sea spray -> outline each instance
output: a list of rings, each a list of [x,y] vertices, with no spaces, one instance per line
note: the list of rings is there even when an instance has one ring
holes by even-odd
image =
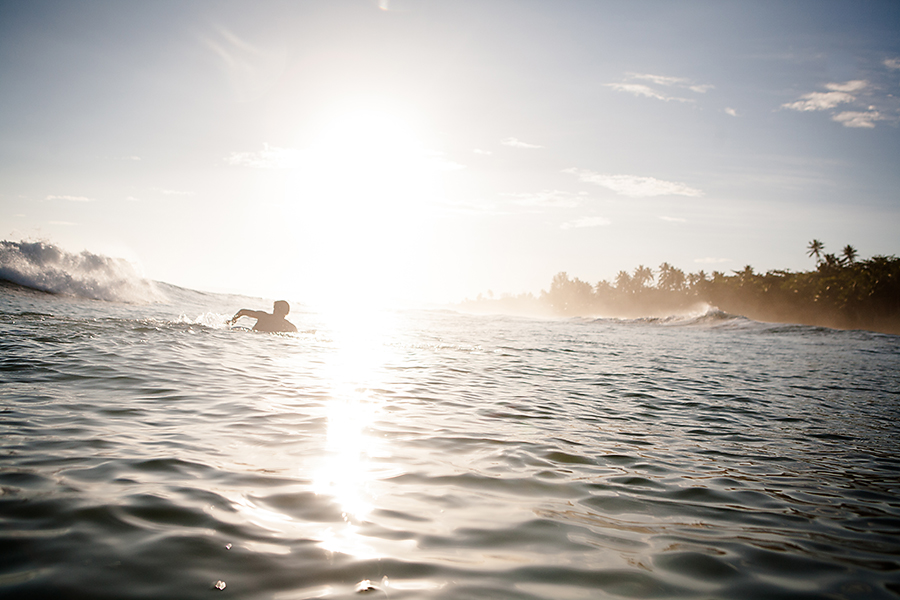
[[[48,242],[0,241],[0,279],[40,291],[99,300],[131,303],[164,302],[165,296],[153,282],[141,276],[133,264],[123,259],[104,256],[85,251],[76,254],[68,252]]]

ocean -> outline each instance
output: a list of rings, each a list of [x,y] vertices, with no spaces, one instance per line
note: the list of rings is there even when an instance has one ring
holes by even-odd
[[[0,303],[0,598],[382,598],[475,599],[680,598],[899,598],[900,587],[900,336],[756,322],[715,310],[663,319],[532,319],[441,310],[316,311],[291,298],[296,335],[252,332],[248,318],[232,328],[225,323],[239,308],[270,310],[272,300],[215,294],[144,281],[121,286],[122,275],[90,278],[60,269],[25,271],[6,266]]]

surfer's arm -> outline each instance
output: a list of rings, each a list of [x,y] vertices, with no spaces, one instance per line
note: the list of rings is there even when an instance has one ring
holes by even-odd
[[[229,322],[232,324],[237,321],[240,317],[245,316],[252,318],[259,319],[268,314],[261,311],[257,311],[246,309],[240,309]]]

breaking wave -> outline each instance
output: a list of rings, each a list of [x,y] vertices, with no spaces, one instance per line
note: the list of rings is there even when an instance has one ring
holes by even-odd
[[[113,258],[84,251],[76,254],[68,252],[52,244],[44,242],[14,242],[0,240],[0,280],[43,292],[99,300],[132,303],[143,303],[164,301],[166,297],[154,282],[141,276],[133,264],[123,259]]]
[[[694,310],[686,313],[663,316],[643,317],[628,319],[612,319],[621,322],[651,324],[665,326],[695,326],[708,327],[741,328],[759,326],[764,324],[745,317],[725,312],[714,306],[706,304],[701,304]],[[610,319],[598,319],[602,321]]]

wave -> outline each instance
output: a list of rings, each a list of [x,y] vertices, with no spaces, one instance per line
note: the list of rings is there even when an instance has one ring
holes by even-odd
[[[166,296],[154,282],[141,276],[133,264],[123,259],[113,258],[84,251],[75,255],[47,242],[14,242],[0,240],[0,280],[38,291],[97,300],[131,303],[148,303],[166,301]]]
[[[598,319],[598,321],[614,321],[622,323],[651,324],[665,326],[695,326],[725,328],[749,328],[761,326],[765,324],[737,315],[725,312],[714,306],[706,304],[700,304],[696,310],[690,312],[663,316],[643,317],[627,319]]]
[[[666,327],[692,327],[714,329],[722,329],[775,334],[832,335],[839,333],[847,333],[842,330],[819,326],[794,323],[757,321],[743,316],[726,312],[712,305],[702,304],[694,311],[688,313],[654,317],[644,317],[628,319],[614,318],[605,318],[595,319],[596,322],[613,322],[625,324],[643,324]]]

